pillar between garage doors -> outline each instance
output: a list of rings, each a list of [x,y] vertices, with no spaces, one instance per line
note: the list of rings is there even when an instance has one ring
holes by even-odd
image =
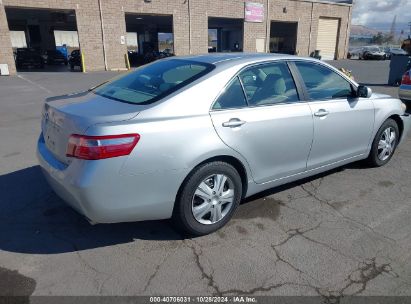
[[[97,4],[89,5],[84,2],[79,4],[75,10],[78,35],[80,47],[84,55],[86,68],[87,71],[98,71],[105,70],[104,57],[102,38],[102,33],[99,9]]]
[[[9,69],[10,74],[12,75],[16,73],[16,69],[14,59],[9,30],[6,15],[4,6],[0,0],[0,64],[7,64]]]

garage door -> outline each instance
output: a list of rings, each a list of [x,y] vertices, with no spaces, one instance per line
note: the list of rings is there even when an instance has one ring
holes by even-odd
[[[316,49],[321,51],[321,55],[323,60],[334,60],[336,56],[336,52],[338,36],[339,24],[339,19],[324,18],[320,18],[319,23],[317,41],[317,47]]]

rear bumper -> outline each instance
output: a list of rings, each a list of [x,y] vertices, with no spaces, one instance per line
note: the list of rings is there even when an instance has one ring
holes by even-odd
[[[177,171],[156,172],[136,175],[121,174],[120,170],[124,163],[125,157],[120,157],[95,161],[89,161],[74,159],[72,163],[68,165],[62,163],[55,158],[46,147],[42,136],[39,137],[37,149],[37,156],[44,175],[55,193],[68,204],[91,221],[95,223],[110,223],[165,219],[171,217],[175,199],[179,187],[184,177],[185,172]]]
[[[411,100],[411,85],[401,85],[399,88],[399,97],[401,100],[410,102]]]

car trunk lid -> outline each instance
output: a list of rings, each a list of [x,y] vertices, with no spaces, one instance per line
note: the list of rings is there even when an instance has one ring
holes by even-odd
[[[50,152],[60,161],[66,164],[70,163],[71,159],[66,157],[66,153],[69,137],[73,134],[84,134],[89,127],[96,124],[112,122],[117,122],[129,120],[138,115],[144,106],[137,105],[120,102],[97,95],[90,91],[85,92],[49,98],[45,104],[42,115],[42,131],[45,143]],[[91,134],[95,136],[101,134]]]

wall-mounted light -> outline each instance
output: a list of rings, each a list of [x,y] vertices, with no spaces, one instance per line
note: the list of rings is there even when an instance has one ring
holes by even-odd
[[[144,0],[144,2],[149,3],[151,3],[151,0]]]
[[[287,8],[285,6],[283,9],[283,13],[287,13]]]

